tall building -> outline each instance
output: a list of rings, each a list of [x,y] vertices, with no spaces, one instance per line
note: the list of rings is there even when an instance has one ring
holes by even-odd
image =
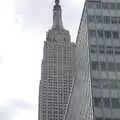
[[[66,120],[120,120],[120,0],[86,0],[85,3],[81,20],[76,43],[76,48],[75,52],[76,52],[75,58],[76,62],[75,76],[76,76],[74,83],[74,84],[70,98],[68,108],[66,112],[65,119]]]
[[[63,26],[61,12],[62,14],[60,3],[59,5],[59,0],[56,0],[55,3],[53,11],[53,23],[52,28],[48,31],[46,36],[46,40],[44,43],[44,54],[42,63],[40,87],[39,94],[39,107],[38,120],[63,120],[65,113],[66,107],[68,103],[68,99],[71,91],[73,81],[74,69],[74,54],[75,44],[70,42],[72,41],[70,39],[69,31],[65,30]]]

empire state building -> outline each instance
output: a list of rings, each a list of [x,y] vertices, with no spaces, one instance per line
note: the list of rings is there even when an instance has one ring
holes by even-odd
[[[44,50],[42,63],[41,68],[41,78],[39,92],[39,107],[38,120],[63,120],[64,118],[65,112],[67,108],[68,101],[72,86],[74,78],[74,60],[75,44],[73,43],[71,43],[69,31],[65,30],[63,25],[62,18],[62,12],[59,0],[56,0],[55,3],[53,10],[53,23],[52,28],[48,31],[46,36],[46,40],[44,43]]]

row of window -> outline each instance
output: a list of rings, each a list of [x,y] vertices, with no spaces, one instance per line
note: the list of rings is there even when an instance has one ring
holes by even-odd
[[[118,98],[104,98],[98,97],[94,97],[93,99],[93,103],[95,107],[98,107],[103,108],[101,107],[112,108],[110,107],[115,108],[120,108],[120,99]]]
[[[49,57],[47,62],[56,63],[68,63],[66,62],[72,63],[72,58],[65,58],[67,57],[62,58],[58,59],[60,58],[53,58],[51,57],[50,59]]]
[[[104,37],[108,39],[112,38],[115,39],[119,39],[119,32],[118,31],[114,31],[104,30],[106,31],[100,30],[89,30],[89,37],[93,38],[97,37],[102,38]]]
[[[105,89],[120,89],[120,80],[107,80],[97,79],[93,79],[92,82],[92,88]]]
[[[112,17],[108,16],[100,16],[88,15],[88,22],[94,22],[98,23],[111,24],[109,23],[116,24],[120,24],[120,17],[116,17],[110,16]]]
[[[111,54],[115,53],[116,55],[120,55],[120,47],[118,47],[106,46],[106,47],[102,45],[96,46],[98,45],[91,45],[90,50],[91,53],[95,53],[99,52],[101,54],[108,53],[106,54]]]
[[[48,120],[64,120],[62,119],[58,119],[58,117],[54,118],[50,118],[52,117],[48,118]],[[43,118],[43,120],[46,120],[47,119],[45,115]]]
[[[95,120],[120,120],[120,118],[106,118],[96,117]]]
[[[53,81],[49,82],[49,84],[47,85],[52,86],[56,86],[60,84],[64,85],[64,87],[66,87],[70,85],[71,84],[73,83],[71,82],[72,83],[65,82],[67,83],[60,82],[56,83],[58,82],[51,82]]]
[[[117,3],[113,2],[103,2],[97,1],[99,2],[94,1],[96,2],[92,1],[94,2],[90,1],[88,3],[87,1],[87,6],[88,8],[101,9],[109,9],[116,10],[120,10],[120,3],[119,3],[115,2]]]
[[[120,63],[116,63],[108,62],[108,63],[103,61],[97,62],[99,61],[93,61],[91,64],[92,70],[103,70],[114,71],[112,72],[116,71],[120,72]]]

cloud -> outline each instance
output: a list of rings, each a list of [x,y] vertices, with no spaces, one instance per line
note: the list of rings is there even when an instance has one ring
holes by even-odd
[[[19,22],[22,22],[22,24],[30,24],[28,25],[35,24],[33,25],[37,24],[37,25],[41,23],[44,24],[46,24],[48,22],[49,18],[48,14],[49,4],[46,3],[51,3],[46,0],[42,1],[44,0],[16,0],[15,9],[16,16],[16,20]]]
[[[2,56],[0,56],[0,64],[2,64]]]
[[[29,110],[34,111],[34,106],[31,104],[23,100],[17,99],[11,99],[13,100],[9,100],[7,105],[2,106],[1,104],[0,107],[0,119],[3,120],[12,120],[14,116],[16,116],[18,112],[18,111],[25,110]]]
[[[7,106],[0,106],[0,119],[3,120],[12,120],[13,114],[15,114],[15,111],[12,111],[14,110]]]
[[[14,100],[10,100],[10,102],[9,102],[12,107],[14,108],[25,109],[29,109],[33,110],[34,109],[33,105],[23,100],[17,99],[12,99]]]

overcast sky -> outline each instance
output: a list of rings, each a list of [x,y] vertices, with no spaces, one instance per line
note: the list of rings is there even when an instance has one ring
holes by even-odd
[[[23,120],[21,119],[30,120],[37,120],[38,106],[38,90],[40,78],[41,70],[41,63],[43,54],[43,44],[46,38],[46,32],[51,28],[52,24],[52,11],[54,3],[54,0],[1,0],[0,3],[0,60],[0,120]],[[84,0],[61,0],[61,4],[63,12],[63,22],[66,29],[70,31],[71,35],[71,40],[75,42],[78,29],[84,2]]]

